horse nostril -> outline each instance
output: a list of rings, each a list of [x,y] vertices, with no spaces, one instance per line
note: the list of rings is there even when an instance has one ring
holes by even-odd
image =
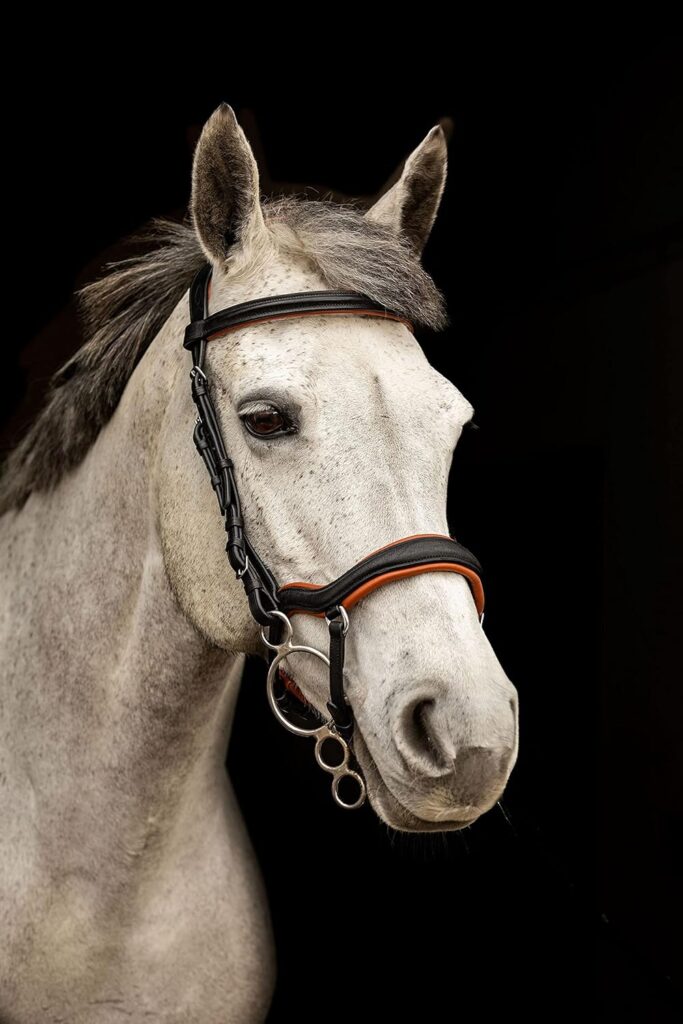
[[[435,738],[431,721],[435,706],[435,699],[424,699],[416,702],[411,708],[408,725],[409,741],[414,751],[425,756],[431,763],[443,761],[443,755]]]
[[[508,773],[514,746],[514,742],[507,742],[500,724],[501,735],[493,734],[490,743],[472,744],[475,726],[483,739],[483,727],[476,717],[471,723],[463,719],[462,706],[425,687],[420,693],[405,701],[394,721],[394,737],[398,750],[412,772],[424,778],[450,780],[463,798],[460,802],[476,804],[480,795],[490,791]],[[506,726],[508,713],[506,701],[500,710]],[[509,731],[514,735],[514,727]]]

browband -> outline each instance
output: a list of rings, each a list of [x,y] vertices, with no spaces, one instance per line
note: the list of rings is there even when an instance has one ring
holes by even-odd
[[[367,315],[402,322],[413,332],[412,321],[361,293],[336,291],[308,291],[256,299],[233,305],[208,316],[195,319],[186,327],[183,345],[188,349],[216,334],[223,334],[241,327],[267,321],[320,314],[332,315],[345,314]],[[198,279],[194,286],[203,297],[203,281]],[[210,272],[210,265],[207,271],[207,285]]]

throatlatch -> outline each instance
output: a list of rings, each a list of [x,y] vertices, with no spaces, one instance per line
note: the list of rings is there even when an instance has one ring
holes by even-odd
[[[365,783],[351,751],[354,717],[344,691],[345,638],[349,628],[348,611],[360,600],[388,582],[426,572],[449,571],[461,574],[468,580],[479,616],[483,621],[484,599],[480,563],[471,552],[448,535],[433,533],[417,534],[399,539],[368,554],[330,583],[294,582],[279,584],[247,538],[232,462],[226,450],[204,366],[207,341],[234,330],[270,320],[315,315],[364,315],[399,321],[412,330],[410,320],[358,292],[316,291],[269,296],[237,304],[209,315],[208,307],[211,267],[208,263],[197,274],[190,289],[190,323],[185,332],[184,347],[192,351],[191,390],[197,413],[193,441],[207,468],[227,533],[226,551],[230,565],[244,586],[252,616],[261,628],[261,637],[268,651],[267,693],[272,710],[285,727],[294,733],[314,737],[317,764],[332,775],[332,791],[335,801],[347,810],[360,806],[366,799]],[[294,654],[305,654],[319,658],[329,671],[329,720],[312,726],[297,723],[298,716],[286,712],[287,695],[292,693],[304,704],[310,706],[281,664]],[[329,657],[312,647],[292,644],[291,615],[308,614],[327,620],[329,635]]]

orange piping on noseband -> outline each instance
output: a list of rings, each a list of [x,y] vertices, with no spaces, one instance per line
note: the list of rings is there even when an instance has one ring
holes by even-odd
[[[394,570],[380,575],[366,582],[357,588],[339,603],[348,610],[365,596],[384,584],[395,580],[433,571],[448,571],[455,572],[466,577],[470,583],[479,617],[484,609],[484,597],[483,586],[479,576],[472,570],[466,567],[444,562],[436,562],[423,565]],[[294,587],[312,590],[322,589],[322,585],[304,582],[286,584],[279,589],[283,590]],[[300,613],[313,615],[325,619],[325,613],[299,608],[290,608],[287,613],[292,614]]]
[[[478,614],[481,618],[485,603],[483,585],[479,576],[475,571],[463,565],[447,562],[434,562],[421,565],[403,568],[383,573],[363,583],[340,602],[347,611],[364,597],[379,587],[392,581],[432,571],[452,571],[466,577],[470,584]],[[400,542],[426,537],[442,537],[449,540],[454,540],[449,534],[435,533],[420,533],[401,538],[398,542],[394,541],[375,549],[365,556],[363,561]],[[294,588],[300,588],[310,590],[318,590],[327,585],[307,582],[291,582],[280,586],[279,591]],[[289,614],[309,614],[321,618],[325,618],[325,613],[302,608],[290,608]]]

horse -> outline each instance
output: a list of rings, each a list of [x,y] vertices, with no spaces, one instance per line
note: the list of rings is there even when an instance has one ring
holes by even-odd
[[[256,158],[232,107],[223,103],[205,123],[193,156],[189,214],[182,223],[154,220],[148,251],[112,265],[79,293],[88,339],[53,376],[42,410],[6,459],[0,487],[0,644],[3,656],[0,714],[0,1018],[10,1024],[144,1022],[263,1022],[275,991],[276,955],[265,886],[224,764],[246,657],[268,658],[239,579],[226,570],[223,531],[210,481],[191,441],[194,413],[183,341],[191,280],[209,262],[212,310],[266,295],[349,288],[433,331],[449,324],[444,296],[421,263],[446,184],[447,141],[438,123],[408,155],[394,184],[370,206],[295,195],[261,196]],[[234,466],[248,533],[277,578],[325,582],[398,536],[449,532],[445,502],[454,450],[475,409],[456,387],[430,364],[414,334],[399,318],[321,315],[251,323],[211,342],[206,354],[218,417]],[[499,802],[518,755],[518,698],[482,627],[468,579],[456,572],[431,572],[397,579],[356,603],[346,646],[347,697],[357,723],[352,746],[375,814],[390,827],[407,833],[465,829]],[[328,720],[325,666],[312,657],[297,663],[295,685],[316,714]],[[327,632],[323,618],[303,614],[295,620],[296,641],[318,649]]]

